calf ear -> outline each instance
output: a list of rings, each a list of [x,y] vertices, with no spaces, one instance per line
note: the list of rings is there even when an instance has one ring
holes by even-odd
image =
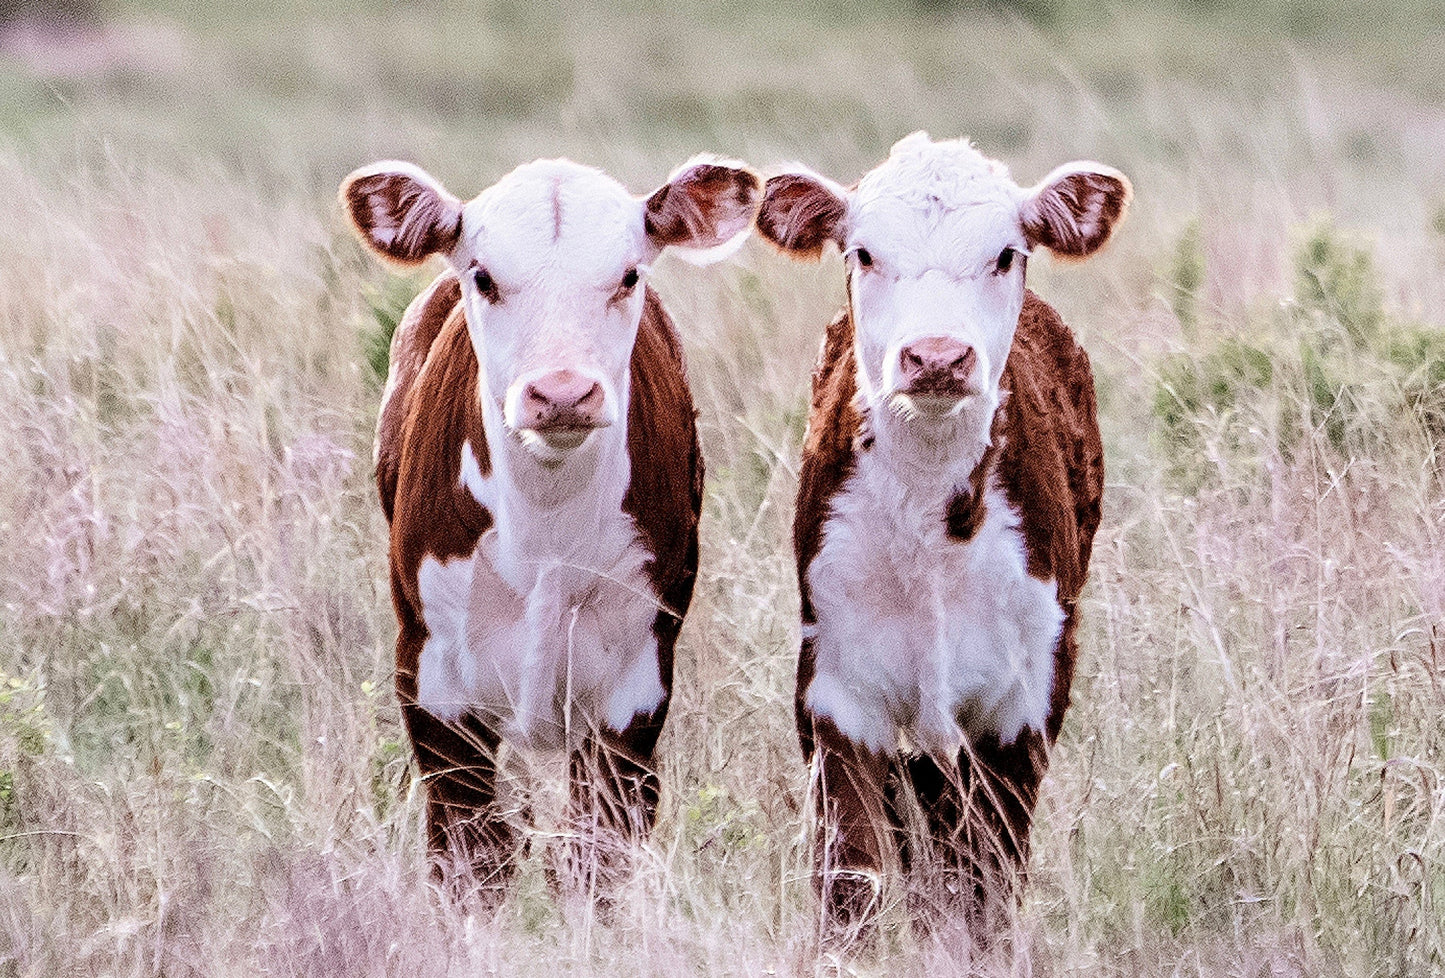
[[[356,233],[367,246],[382,258],[404,265],[417,265],[434,254],[451,252],[460,236],[462,205],[442,185],[419,167],[399,161],[383,161],[353,172],[341,185],[340,198]]]
[[[678,169],[669,181],[651,194],[645,202],[645,226],[648,235],[659,248],[670,246],[679,249],[679,256],[695,264],[708,264],[726,257],[740,248],[752,225],[761,190],[761,182],[757,175],[741,164],[707,158],[695,158]]]
[[[792,172],[778,175],[767,181],[762,204],[756,223],[760,236],[797,258],[812,260],[819,258],[825,243],[831,241],[842,246],[847,209],[846,192],[842,187],[815,174],[804,172]]]
[[[1022,226],[1029,245],[1045,247],[1059,257],[1081,259],[1092,254],[1104,245],[1122,220],[1132,195],[1131,183],[1122,173],[1104,165],[1090,162],[1075,162],[1061,166],[1048,175],[1029,195],[1022,208]]]

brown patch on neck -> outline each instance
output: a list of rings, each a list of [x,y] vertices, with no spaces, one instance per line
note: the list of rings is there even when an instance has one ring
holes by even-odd
[[[813,619],[805,572],[821,547],[822,529],[834,496],[854,470],[857,452],[871,444],[864,417],[857,405],[857,386],[854,352],[854,329],[850,314],[845,310],[828,326],[820,358],[812,376],[812,399],[801,470],[797,509],[794,524],[794,544],[803,591],[804,621],[811,623]]]
[[[391,391],[379,418],[376,442],[376,480],[383,511],[389,523],[393,519],[398,476],[401,465],[407,418],[411,409],[413,389],[437,338],[450,318],[460,306],[461,290],[455,273],[449,270],[440,275],[408,307],[393,335],[390,347],[390,373],[388,381]]]
[[[1056,581],[1058,601],[1066,616],[1054,657],[1054,682],[1046,733],[1050,743],[1057,737],[1068,704],[1077,653],[1077,602],[1086,580],[1094,535],[1099,525],[1104,482],[1104,460],[1096,413],[1094,386],[1088,357],[1053,308],[1028,291],[1001,385],[1009,391],[1007,430],[998,465],[998,483],[1019,515],[1031,577]]]
[[[696,414],[687,380],[682,345],[674,326],[651,287],[646,289],[643,314],[631,360],[628,412],[628,448],[632,477],[621,506],[634,520],[645,545],[653,555],[646,568],[661,605],[652,627],[658,643],[659,674],[664,688],[671,695],[675,643],[692,597],[699,557],[698,530],[703,497],[704,466],[695,423]],[[630,731],[656,738],[667,713],[667,699],[650,717],[634,719]]]
[[[969,542],[977,533],[987,516],[986,489],[997,464],[1005,434],[1007,405],[1006,400],[995,413],[991,427],[990,444],[971,473],[965,485],[956,487],[945,508],[945,521],[948,537],[961,542]]]
[[[689,593],[696,564],[696,539],[703,494],[703,463],[695,425],[695,411],[687,381],[682,346],[674,326],[651,287],[646,288],[644,309],[631,361],[628,412],[628,446],[632,478],[622,506],[633,517],[647,547],[655,555],[648,570],[659,595],[670,605],[669,593],[681,576],[687,576]],[[687,607],[685,597],[673,607],[679,612]]]
[[[856,404],[856,369],[854,357],[854,327],[849,313],[846,309],[828,326],[820,356],[812,376],[812,401],[800,472],[793,536],[804,627],[817,623],[807,571],[822,545],[823,528],[831,509],[831,502],[855,469],[857,452],[867,450],[870,442],[862,415]],[[798,734],[806,756],[812,755],[813,731],[803,699],[814,675],[813,642],[805,637],[800,654],[794,702]]]
[[[468,441],[482,474],[490,472],[490,460],[478,396],[478,364],[472,348],[459,298],[433,343],[425,364],[414,382],[402,431],[403,441],[396,482],[390,553],[394,582],[419,628],[421,603],[417,580],[422,562],[429,557],[442,561],[471,556],[481,535],[492,526],[492,515],[461,482],[461,449]],[[398,599],[398,613],[404,627],[410,623]]]

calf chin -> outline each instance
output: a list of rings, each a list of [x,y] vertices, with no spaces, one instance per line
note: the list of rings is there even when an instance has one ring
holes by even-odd
[[[928,390],[909,389],[895,393],[888,402],[894,413],[907,420],[916,421],[922,424],[942,424],[965,413],[970,406],[970,400],[977,393],[944,394]]]
[[[536,460],[549,467],[560,466],[592,439],[597,428],[558,427],[554,428],[533,428],[523,429],[518,432],[518,437],[522,445]]]

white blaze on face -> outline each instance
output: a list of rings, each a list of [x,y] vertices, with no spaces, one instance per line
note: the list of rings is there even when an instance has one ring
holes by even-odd
[[[564,161],[540,161],[519,168],[463,208],[461,236],[452,259],[460,274],[469,328],[480,363],[486,392],[502,405],[505,424],[514,430],[528,427],[523,410],[528,385],[562,370],[602,388],[597,427],[615,425],[623,418],[630,358],[643,308],[643,279],[658,250],[644,232],[643,205],[608,175]]]
[[[1001,164],[986,159],[962,141],[932,143],[920,133],[897,144],[888,160],[862,180],[851,198],[844,249],[848,259],[863,392],[875,408],[911,406],[909,378],[903,374],[903,351],[918,342],[942,338],[974,351],[968,386],[985,427],[997,405],[998,385],[1023,302],[1025,241],[1018,216],[1024,195]]]

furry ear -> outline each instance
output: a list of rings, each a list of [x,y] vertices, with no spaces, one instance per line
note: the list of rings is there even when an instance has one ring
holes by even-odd
[[[810,172],[788,172],[767,180],[756,226],[761,236],[777,247],[796,258],[815,260],[820,256],[825,243],[831,240],[841,247],[847,210],[846,191],[833,182]]]
[[[696,264],[709,264],[727,257],[741,246],[751,228],[761,192],[761,181],[755,173],[740,163],[698,156],[680,167],[667,182],[651,194],[645,202],[645,226],[647,234],[658,248],[675,247],[684,259]]]
[[[1090,162],[1073,162],[1055,169],[1029,194],[1022,208],[1021,222],[1029,246],[1043,246],[1061,258],[1081,259],[1093,254],[1106,243],[1123,218],[1132,195],[1131,183],[1122,173],[1104,165]]]
[[[341,185],[340,199],[358,236],[374,252],[384,259],[404,265],[417,265],[434,254],[450,252],[456,245],[461,229],[462,204],[424,170],[406,162],[384,161],[356,170]]]

